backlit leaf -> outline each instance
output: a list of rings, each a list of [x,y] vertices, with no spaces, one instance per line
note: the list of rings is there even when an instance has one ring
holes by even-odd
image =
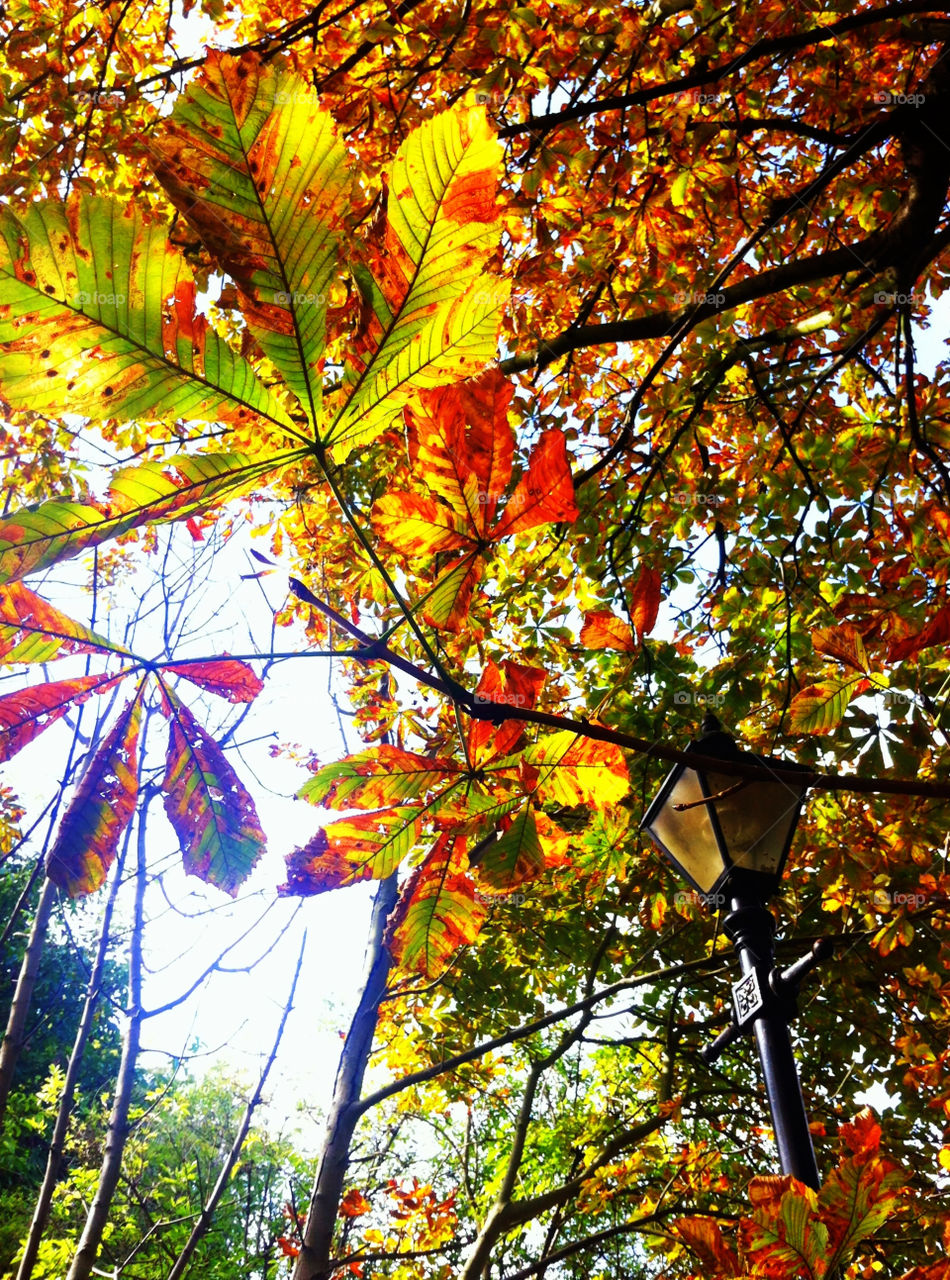
[[[402,969],[433,977],[438,975],[451,955],[460,947],[474,941],[487,914],[487,905],[476,896],[474,881],[463,868],[464,858],[460,848],[465,843],[443,834],[423,864],[412,873],[404,885],[387,929],[386,941],[394,960]]]
[[[497,840],[488,846],[479,867],[479,882],[496,891],[507,892],[536,877],[546,866],[538,836],[534,812],[531,806],[527,804]]]
[[[530,456],[528,467],[508,501],[498,524],[493,532],[493,538],[498,539],[528,530],[541,524],[555,522],[573,522],[579,514],[574,495],[574,487],[563,434],[559,429],[553,428],[544,432]]]
[[[841,723],[851,699],[869,687],[867,679],[852,677],[844,680],[829,679],[807,687],[796,694],[790,705],[790,725],[794,731],[809,733],[830,733]]]
[[[420,808],[399,808],[355,815],[330,824],[320,830],[305,846],[287,855],[287,882],[279,889],[282,894],[310,895],[350,885],[366,879],[386,879],[409,853],[418,838]]]
[[[258,414],[289,426],[289,419],[276,396],[260,382],[248,363],[216,335],[195,308],[195,286],[190,267],[168,240],[164,223],[148,220],[137,201],[119,203],[97,196],[72,194],[66,203],[46,202],[31,206],[18,217],[7,206],[0,210],[0,280],[4,284],[0,310],[0,392],[16,407],[55,413],[67,411],[96,419],[175,418],[194,421],[250,422]]]
[[[628,771],[622,751],[615,745],[581,737],[569,731],[560,731],[541,739],[524,750],[523,759],[538,769],[537,795],[539,799],[570,806],[588,804],[600,807],[615,803],[628,793],[629,787]]]
[[[72,898],[82,896],[98,889],[105,880],[118,851],[119,840],[134,812],[138,794],[137,750],[141,720],[142,700],[139,692],[127,705],[109,734],[88,763],[76,793],[64,816],[55,841],[47,856],[47,875]]]
[[[608,610],[587,613],[580,634],[579,641],[582,646],[589,649],[614,649],[632,653],[638,646],[630,625]]]
[[[813,644],[816,652],[834,658],[862,674],[867,674],[869,667],[869,661],[861,633],[851,624],[840,624],[835,627],[820,629],[813,633]]]
[[[183,852],[185,870],[234,896],[264,850],[265,841],[253,801],[216,742],[203,730],[187,707],[170,693],[163,701],[163,711],[171,723],[162,790],[165,794],[165,810]]]
[[[633,626],[640,640],[652,631],[657,619],[661,597],[662,574],[650,566],[642,565],[631,595],[630,610]]]
[[[51,682],[17,691],[0,697],[0,762],[9,759],[73,707],[87,699],[93,692],[102,693],[124,677],[120,675],[89,675],[67,680]]]
[[[251,703],[264,687],[262,681],[245,662],[230,657],[199,663],[182,662],[167,665],[163,670],[172,673],[233,703]]]
[[[194,227],[219,266],[235,280],[241,293],[243,313],[261,348],[281,374],[314,427],[319,423],[327,291],[338,266],[340,231],[353,194],[346,153],[328,113],[319,107],[313,87],[302,77],[250,52],[238,58],[212,51],[153,142],[155,170],[174,204]]]
[[[147,463],[119,470],[112,476],[106,502],[96,505],[54,500],[0,519],[0,581],[16,580],[144,525],[184,519],[219,503],[223,498],[236,496],[260,485],[262,476],[296,454],[263,462],[252,462],[245,454],[220,454],[175,457],[162,463]]]
[[[128,655],[126,648],[101,636],[68,616],[31,591],[20,582],[12,581],[0,588],[0,659],[5,663],[39,663],[76,653],[96,651]]]
[[[299,796],[314,804],[337,809],[382,809],[407,800],[419,799],[444,779],[459,772],[460,766],[450,759],[423,757],[388,744],[383,744],[322,767],[299,791]]]

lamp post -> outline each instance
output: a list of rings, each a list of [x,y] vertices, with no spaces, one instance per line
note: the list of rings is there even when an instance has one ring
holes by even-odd
[[[733,986],[733,1021],[702,1054],[710,1064],[734,1040],[752,1028],[757,1042],[782,1171],[817,1189],[820,1181],[788,1027],[796,1012],[795,999],[801,978],[831,950],[824,940],[813,947],[811,953],[783,972],[775,968],[774,918],[764,904],[778,888],[807,786],[805,766],[742,752],[714,715],[706,714],[702,736],[686,750],[709,759],[771,767],[787,776],[748,780],[704,766],[678,765],[670,772],[641,823],[679,873],[698,890],[707,905],[728,907],[722,927],[735,946],[742,976]],[[802,774],[802,782],[788,780],[787,774]]]

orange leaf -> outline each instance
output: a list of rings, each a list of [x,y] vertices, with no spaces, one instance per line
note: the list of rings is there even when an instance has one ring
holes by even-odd
[[[339,1215],[348,1218],[354,1218],[364,1215],[370,1211],[371,1205],[364,1195],[356,1188],[351,1188],[342,1198],[339,1209]]]
[[[47,855],[47,873],[52,881],[74,898],[93,892],[104,882],[117,853],[119,840],[134,811],[138,794],[138,780],[136,756],[141,717],[141,699],[137,694],[127,705],[111,732],[90,760],[74,797],[63,819],[55,842]]]
[[[533,710],[546,676],[544,670],[505,659],[498,666],[490,659],[486,665],[475,692],[475,701]],[[487,721],[473,721],[469,730],[469,748],[473,757],[480,756],[486,745],[491,741],[491,750],[481,761],[506,754],[513,749],[524,729],[523,721],[512,719],[497,727]]]
[[[725,1244],[719,1224],[713,1219],[699,1217],[679,1218],[673,1225],[674,1230],[700,1259],[710,1276],[719,1274],[736,1275],[740,1269],[737,1255]]]
[[[120,675],[90,675],[28,688],[0,697],[0,761],[8,760],[52,724],[68,712],[71,707],[84,701],[92,692],[103,693],[124,676]]]
[[[835,658],[856,671],[866,675],[869,665],[868,658],[861,633],[852,625],[845,623],[835,627],[820,629],[813,634],[813,646],[818,653]]]
[[[202,663],[181,662],[170,665],[164,669],[234,703],[251,703],[263,688],[263,683],[248,665],[237,659],[224,658]]]
[[[458,384],[422,391],[414,407],[408,411],[410,458],[430,489],[444,498],[459,514],[466,513],[471,528],[479,537],[486,533],[511,476],[514,441],[514,434],[508,420],[508,409],[514,390],[513,384],[494,368],[477,377]]]
[[[575,500],[573,482],[563,433],[557,427],[544,432],[531,454],[527,470],[509,499],[499,523],[492,532],[493,541],[551,522],[573,522],[579,514]]]
[[[616,649],[626,652],[634,651],[637,643],[629,625],[608,610],[586,613],[579,639],[581,645],[589,649]]]
[[[924,628],[920,632],[899,641],[890,647],[888,656],[891,661],[899,661],[916,655],[920,650],[938,644],[944,644],[950,641],[950,603],[944,605]]]
[[[396,550],[412,557],[428,557],[440,552],[462,549],[473,540],[466,533],[463,520],[445,504],[434,499],[408,493],[386,494],[373,505],[372,523],[377,536]]]
[[[434,977],[440,973],[446,961],[458,948],[471,942],[477,935],[487,913],[487,905],[476,897],[474,881],[464,870],[464,841],[442,833],[424,863],[408,877],[387,927],[385,940],[395,962],[402,968]]]
[[[661,597],[661,574],[649,566],[643,565],[632,592],[630,610],[634,628],[640,640],[652,630],[657,618]]]

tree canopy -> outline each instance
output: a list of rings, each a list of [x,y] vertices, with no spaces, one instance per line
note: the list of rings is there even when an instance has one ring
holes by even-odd
[[[9,5],[0,65],[0,392],[5,410],[0,558],[0,755],[67,742],[40,818],[4,791],[0,835],[10,867],[35,867],[10,895],[19,949],[0,1064],[3,1101],[28,1062],[25,1031],[53,918],[69,900],[102,901],[58,1125],[63,1142],[88,1120],[71,1102],[117,929],[127,985],[103,1142],[64,1276],[84,1280],[104,1257],[119,1277],[146,1266],[116,1208],[140,1084],[143,975],[167,862],[153,843],[159,797],[182,871],[235,898],[271,843],[287,857],[263,897],[306,898],[376,881],[363,987],[344,1042],[308,1206],[290,1204],[276,1255],[271,1181],[247,1182],[260,1230],[253,1265],[262,1276],[439,1278],[947,1276],[950,1137],[948,925],[950,438],[944,292],[950,260],[950,9],[916,0],[831,7],[662,0],[649,4],[339,3],[74,3]],[[824,1182],[819,1192],[778,1176],[751,1044],[707,1066],[699,1051],[727,1021],[732,955],[716,921],[638,830],[647,803],[710,707],[750,749],[807,766],[808,800],[779,899],[780,955],[793,960],[827,936],[834,952],[805,990],[796,1043]],[[301,684],[329,663],[331,692],[360,740],[328,761],[311,744],[274,746],[317,814],[297,849],[262,821],[262,793],[235,748],[278,662],[295,662]],[[241,593],[263,583],[278,601],[269,638],[237,652],[217,618],[194,643],[203,590],[186,549]],[[14,1277],[30,1280],[65,1164],[55,1139]],[[194,1242],[146,1267],[221,1275]],[[241,1162],[242,1142],[220,1158],[225,1182]],[[150,573],[165,603],[143,604]],[[218,1205],[200,1196],[202,1234]]]

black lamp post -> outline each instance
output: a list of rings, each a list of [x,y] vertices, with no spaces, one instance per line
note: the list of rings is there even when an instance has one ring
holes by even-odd
[[[715,1060],[727,1045],[752,1027],[757,1041],[782,1170],[817,1190],[820,1182],[788,1026],[795,1013],[795,998],[801,978],[831,950],[825,942],[817,943],[811,953],[782,973],[774,966],[774,918],[764,904],[778,888],[806,789],[809,769],[793,763],[742,752],[714,715],[706,714],[702,736],[687,749],[703,757],[760,766],[782,772],[783,778],[747,779],[709,769],[678,765],[670,772],[641,823],[681,875],[695,887],[708,905],[729,907],[722,923],[738,954],[742,977],[733,987],[734,1021],[702,1054],[707,1063]],[[802,782],[788,780],[787,774],[802,774]]]

